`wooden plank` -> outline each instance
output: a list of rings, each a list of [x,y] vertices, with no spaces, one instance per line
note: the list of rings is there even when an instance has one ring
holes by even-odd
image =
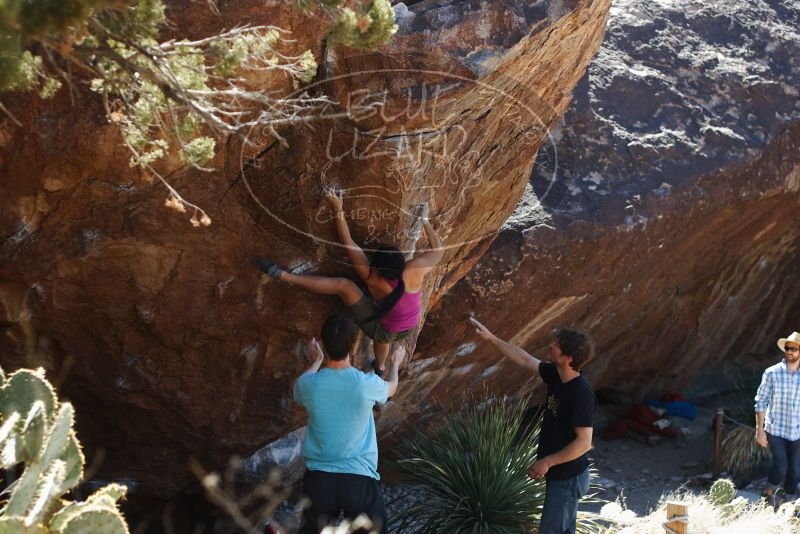
[[[713,463],[713,474],[714,478],[719,478],[721,470],[722,444],[722,437],[724,430],[724,410],[720,408],[716,412],[714,422],[714,440]]]
[[[667,520],[665,524],[665,532],[668,533],[674,532],[678,534],[688,534],[688,506],[682,503],[674,502],[668,502],[666,510]],[[687,518],[685,522],[681,521],[671,521],[673,518],[685,516]]]

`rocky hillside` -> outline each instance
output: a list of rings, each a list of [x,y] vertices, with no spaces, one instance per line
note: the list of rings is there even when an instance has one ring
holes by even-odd
[[[231,453],[247,454],[301,426],[303,414],[290,400],[289,386],[304,364],[304,342],[317,334],[322,319],[340,304],[267,280],[254,266],[254,258],[264,254],[298,271],[326,274],[350,273],[320,190],[324,186],[342,186],[354,237],[369,248],[381,240],[399,243],[409,250],[419,246],[413,224],[415,208],[422,199],[431,201],[435,223],[449,244],[445,263],[426,282],[426,302],[433,304],[479,260],[524,193],[538,149],[569,104],[573,90],[602,41],[611,0],[552,1],[416,2],[396,5],[400,30],[393,43],[372,54],[322,44],[325,23],[280,0],[220,2],[217,15],[202,2],[167,1],[175,37],[201,35],[242,24],[275,24],[292,31],[294,54],[310,49],[321,63],[317,78],[305,91],[334,97],[333,119],[282,131],[288,148],[268,136],[254,136],[249,147],[231,139],[213,162],[218,172],[198,175],[174,165],[164,171],[186,197],[203,206],[215,222],[209,227],[193,228],[185,216],[163,207],[166,191],[130,166],[115,126],[107,122],[99,100],[84,89],[49,101],[9,94],[2,99],[23,125],[4,119],[0,129],[0,362],[6,368],[43,365],[77,407],[80,440],[106,452],[101,475],[135,478],[168,495],[191,481],[186,460],[192,455],[209,466],[221,466]],[[430,378],[420,376],[415,362],[404,400],[382,418],[384,428],[422,409]],[[379,112],[365,113],[352,102],[380,102]],[[261,80],[265,87],[293,90],[284,80]],[[461,342],[453,336],[441,340],[453,346]],[[433,356],[416,355],[420,363]]]

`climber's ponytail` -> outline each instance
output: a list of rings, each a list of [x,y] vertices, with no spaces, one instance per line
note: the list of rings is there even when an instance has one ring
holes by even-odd
[[[401,251],[395,247],[389,246],[380,246],[370,261],[370,267],[374,269],[380,276],[387,280],[397,280],[397,285],[390,294],[383,299],[378,306],[376,311],[367,321],[379,321],[386,317],[386,316],[399,301],[405,291],[405,287],[403,279],[403,273],[405,266],[405,258]]]

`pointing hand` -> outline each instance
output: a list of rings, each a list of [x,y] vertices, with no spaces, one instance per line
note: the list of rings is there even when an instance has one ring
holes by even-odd
[[[477,333],[479,337],[485,340],[489,341],[495,337],[485,326],[473,317],[470,317],[469,320],[476,328],[475,332]]]

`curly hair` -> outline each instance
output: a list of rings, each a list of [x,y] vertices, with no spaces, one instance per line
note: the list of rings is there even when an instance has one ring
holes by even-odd
[[[586,333],[577,329],[567,328],[562,328],[555,332],[556,341],[561,353],[572,358],[570,365],[574,370],[580,372],[587,363],[593,359],[595,353],[593,339]]]

